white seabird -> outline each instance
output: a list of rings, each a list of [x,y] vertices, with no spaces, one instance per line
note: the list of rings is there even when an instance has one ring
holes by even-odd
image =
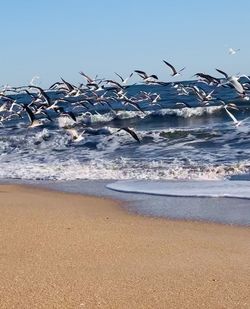
[[[170,70],[171,69],[173,73],[172,72],[171,76],[176,76],[180,75],[180,73],[186,68],[184,67],[178,71],[175,69],[175,67],[168,62],[164,60],[163,61],[169,68],[170,66]]]
[[[241,50],[239,49],[237,49],[229,48],[228,52],[230,55],[234,55],[235,54],[239,51]]]

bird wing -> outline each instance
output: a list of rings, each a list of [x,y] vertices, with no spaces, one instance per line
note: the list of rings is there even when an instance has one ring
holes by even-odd
[[[235,124],[238,124],[238,121],[232,113],[228,110],[226,106],[224,107],[226,111],[229,116],[233,121]]]
[[[72,119],[72,120],[76,122],[77,120],[75,114],[71,111],[69,111],[65,113]]]
[[[147,78],[149,76],[143,71],[139,70],[135,70],[133,71],[137,73],[143,78]]]
[[[229,77],[228,74],[221,70],[217,69],[215,70],[226,77],[224,78],[228,78]]]
[[[166,65],[170,67],[173,72],[173,74],[177,74],[177,72],[173,65],[172,65],[166,61],[164,59],[163,61]]]
[[[62,81],[68,89],[69,93],[70,92],[74,90],[74,88],[70,83],[66,81],[62,78],[61,79]]]
[[[81,71],[78,73],[83,76],[87,79],[88,83],[92,83],[95,81],[92,79],[84,73]]]
[[[179,70],[179,73],[183,71],[186,67],[183,67],[183,68]]]
[[[114,73],[122,80],[120,81],[124,82],[124,80],[122,76],[115,72]]]
[[[64,83],[56,82],[52,84],[49,88],[49,89],[53,89],[54,87],[58,85],[62,85]]]
[[[25,106],[25,109],[26,111],[31,124],[34,122],[35,118],[35,117],[32,111],[31,110],[28,106]]]
[[[106,80],[106,82],[114,85],[121,89],[123,89],[123,86],[117,82],[112,80]]]
[[[117,131],[123,130],[130,134],[134,139],[140,143],[140,140],[136,133],[134,131],[127,127],[124,127],[120,129]]]
[[[230,83],[235,89],[238,93],[243,94],[245,93],[244,89],[240,82],[236,80],[231,80]]]
[[[52,103],[50,99],[50,98],[42,88],[37,86],[31,85],[29,85],[28,88],[34,88],[39,90],[40,94],[44,97],[48,104],[48,105],[52,105]]]
[[[148,77],[150,77],[156,79],[158,79],[157,75],[153,74]]]

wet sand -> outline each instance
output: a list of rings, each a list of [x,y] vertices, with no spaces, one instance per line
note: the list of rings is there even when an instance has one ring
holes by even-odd
[[[13,185],[0,185],[0,308],[212,308],[250,308],[250,228],[194,222],[177,221],[139,216],[128,213],[117,202],[106,199],[52,191],[30,187]]]

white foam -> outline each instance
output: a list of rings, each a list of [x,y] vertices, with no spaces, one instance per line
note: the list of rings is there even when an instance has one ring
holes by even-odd
[[[195,181],[191,180],[187,181],[166,181],[162,182],[156,181],[150,181],[126,180],[124,181],[119,181],[107,185],[107,188],[118,191],[124,192],[149,194],[170,196],[189,197],[224,197],[241,198],[245,198],[250,199],[250,181],[231,181],[227,180],[223,181]]]
[[[188,168],[181,165],[177,160],[172,165],[166,162],[162,161],[143,162],[120,157],[112,160],[102,159],[103,152],[98,148],[94,159],[82,162],[76,159],[70,158],[71,155],[68,156],[66,161],[62,161],[53,155],[47,158],[48,162],[37,162],[37,160],[22,156],[18,158],[6,157],[12,162],[1,160],[0,179],[13,178],[22,179],[65,180],[88,179],[92,180],[101,179],[105,180],[109,179],[120,180],[128,179],[147,180],[172,180],[176,179],[203,180],[220,180],[230,175],[241,174],[248,170],[249,167],[243,163],[241,166],[236,165],[226,166],[209,166],[201,168],[193,166]],[[112,148],[119,147],[113,143]],[[89,154],[92,154],[91,149]],[[60,151],[60,144],[58,148]]]
[[[210,115],[221,110],[223,108],[220,106],[207,106],[203,107],[196,107],[190,108],[186,107],[179,109],[172,109],[166,108],[168,109],[162,109],[158,111],[153,112],[152,114],[164,116],[167,115],[173,115],[185,118],[188,118],[196,116]]]
[[[65,116],[62,116],[58,117],[58,126],[61,128],[66,128],[71,127],[75,124],[74,120],[69,117]]]

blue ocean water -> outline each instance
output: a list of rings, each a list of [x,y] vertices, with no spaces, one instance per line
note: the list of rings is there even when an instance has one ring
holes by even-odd
[[[214,90],[212,94],[214,99],[204,102],[200,102],[195,94],[190,92],[188,96],[179,91],[180,84],[149,85],[141,84],[132,85],[126,89],[126,96],[131,98],[147,92],[154,98],[159,94],[159,100],[155,103],[142,98],[137,105],[124,104],[113,99],[109,103],[77,105],[84,98],[80,95],[67,97],[68,103],[61,103],[67,111],[73,111],[77,119],[76,123],[69,117],[59,116],[51,111],[48,112],[53,121],[48,121],[42,126],[30,128],[27,113],[23,110],[21,115],[12,117],[13,111],[20,111],[18,105],[27,105],[31,99],[29,95],[24,92],[7,94],[17,103],[10,111],[3,108],[6,101],[3,97],[0,101],[0,179],[59,180],[96,179],[123,180],[127,179],[140,180],[216,180],[229,179],[234,175],[243,175],[249,173],[250,165],[250,120],[246,118],[250,116],[250,100],[237,96],[236,89],[211,86],[195,81],[181,82],[185,86],[197,86],[207,92]],[[238,108],[229,111],[240,121],[244,120],[241,125],[236,126],[222,104],[221,99],[226,103],[234,103]],[[66,98],[66,94],[58,90],[49,90],[45,92],[53,100]],[[140,140],[140,144],[124,130],[118,131],[121,127],[128,127],[134,129]],[[69,128],[74,129],[80,133],[85,130],[81,140],[77,141],[72,138]],[[107,89],[98,95],[105,94]]]

